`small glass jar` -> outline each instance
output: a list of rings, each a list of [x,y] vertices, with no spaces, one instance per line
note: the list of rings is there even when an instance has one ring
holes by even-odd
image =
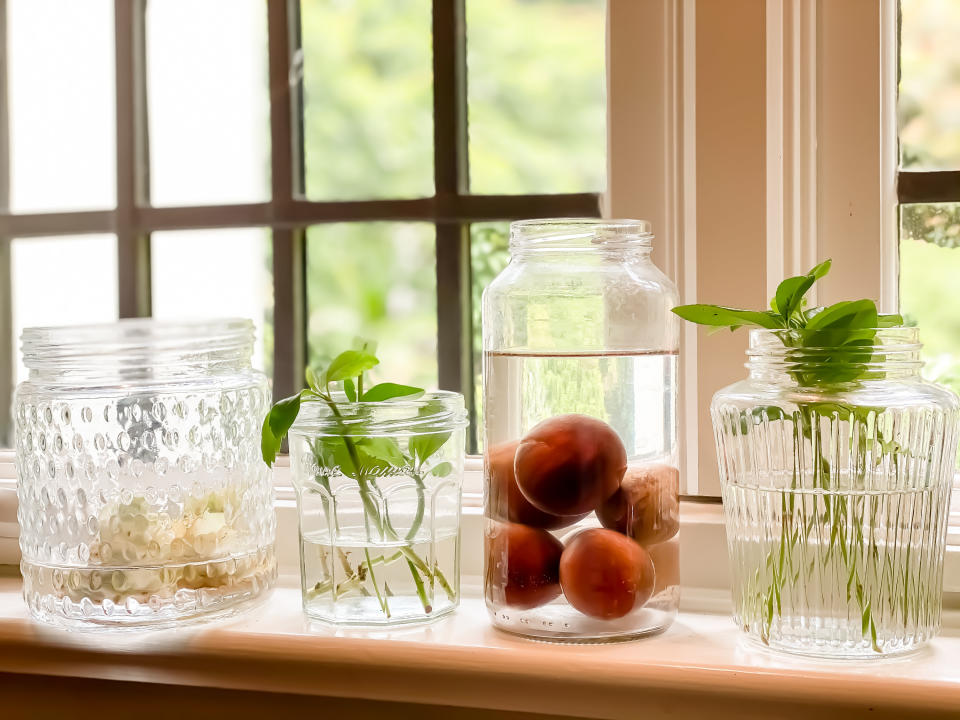
[[[321,402],[303,403],[289,435],[292,475],[298,501],[303,609],[307,617],[339,625],[391,625],[434,620],[455,610],[460,599],[460,514],[466,416],[462,395],[438,390],[415,398],[400,398],[383,402],[349,402],[344,395],[335,396],[335,409]]]
[[[528,220],[511,224],[510,263],[483,295],[485,514],[485,597],[493,625],[518,634],[561,640],[614,640],[662,631],[672,623],[679,601],[679,482],[676,417],[677,319],[670,311],[677,301],[676,287],[652,262],[650,225],[640,220]]]
[[[250,320],[230,320],[175,324],[146,320],[124,320],[119,323],[78,327],[27,328],[22,335],[24,361],[30,375],[15,392],[16,457],[24,598],[36,619],[74,627],[161,626],[184,620],[225,614],[267,590],[275,579],[275,518],[269,474],[259,452],[260,420],[268,407],[267,379],[250,365],[254,334]]]
[[[849,330],[812,341],[795,330],[753,330],[750,335],[748,378],[716,393],[711,408],[717,447],[732,573],[735,622],[753,639],[775,649],[817,656],[868,658],[914,650],[939,632],[944,552],[949,502],[957,454],[958,398],[951,391],[922,380],[917,328],[891,328],[868,332],[852,346]]]

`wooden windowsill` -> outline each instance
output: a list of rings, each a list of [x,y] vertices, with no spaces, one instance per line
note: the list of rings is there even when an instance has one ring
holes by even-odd
[[[926,649],[907,658],[856,663],[832,663],[788,657],[746,644],[726,614],[682,612],[674,626],[662,635],[633,642],[602,645],[563,645],[530,641],[499,632],[489,625],[482,601],[473,593],[456,613],[431,625],[386,631],[340,631],[307,622],[300,612],[298,589],[282,583],[263,604],[229,620],[166,631],[106,633],[67,632],[35,624],[28,619],[16,577],[0,579],[0,673],[153,683],[333,698],[601,718],[738,718],[808,718],[812,711],[826,717],[956,717],[960,711],[960,633],[950,629]]]

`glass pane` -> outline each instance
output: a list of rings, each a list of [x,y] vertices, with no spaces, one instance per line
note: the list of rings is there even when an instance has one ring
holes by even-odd
[[[902,162],[903,168],[926,169],[960,169],[960,86],[957,81],[960,74],[960,4],[954,0],[902,0],[901,53],[901,76],[899,100],[900,132]]]
[[[901,310],[908,324],[919,325],[923,345],[924,375],[930,379],[943,383],[960,393],[960,314],[956,310],[956,296],[957,280],[960,276],[960,204],[918,205],[901,206],[900,277],[900,298]]]
[[[431,0],[302,0],[301,5],[303,64],[303,123],[306,195],[311,199],[334,200],[429,196],[433,194]]]
[[[320,365],[351,345],[353,338],[359,336],[377,341],[381,364],[373,373],[378,380],[412,384],[433,389],[437,384],[435,233],[432,225],[405,223],[351,223],[316,226],[307,231],[307,285],[309,358],[311,365]]]
[[[483,194],[507,194],[600,191],[605,190],[606,142],[605,68],[605,4],[603,0],[467,0],[467,43],[470,174],[472,192]]]
[[[7,0],[8,105],[10,132],[10,209],[15,212],[29,212],[107,209],[116,204],[114,30],[113,0]]]
[[[118,316],[117,261],[115,235],[83,235],[45,238],[14,239],[11,244],[11,280],[15,361],[17,383],[27,376],[19,351],[19,338],[23,328],[33,326],[83,324],[114,321]]]
[[[471,427],[475,451],[482,452],[483,403],[482,384],[482,335],[481,326],[482,292],[507,264],[508,260],[509,223],[481,223],[470,225],[470,237],[472,273],[472,343],[474,358],[474,379],[473,388],[476,412],[476,420]]]
[[[194,319],[224,317],[241,317],[253,320],[256,330],[253,365],[272,375],[273,345],[272,246],[269,231],[259,228],[239,229],[156,232],[151,235],[152,309],[154,317],[166,319]]]
[[[262,0],[153,0],[147,4],[147,75],[151,202],[156,206],[222,204],[263,201],[269,198],[269,112],[266,5]]]

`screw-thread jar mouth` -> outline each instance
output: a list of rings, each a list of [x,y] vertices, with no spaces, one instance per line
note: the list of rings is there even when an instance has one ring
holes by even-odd
[[[920,358],[921,345],[917,327],[895,327],[848,330],[758,329],[750,331],[747,368],[753,378],[775,382],[795,382],[802,386],[815,387],[854,382],[918,376],[923,364]]]
[[[469,425],[463,397],[460,393],[448,391],[430,391],[418,396],[378,402],[350,402],[341,392],[334,395],[337,413],[325,403],[321,401],[302,403],[298,416],[290,431],[293,435],[317,437],[345,435],[363,437],[384,436],[395,437],[446,432]]]
[[[75,326],[33,327],[25,328],[21,336],[24,365],[30,370],[30,379],[68,382],[75,377],[131,380],[162,376],[191,374],[201,371],[205,373],[240,369],[249,366],[254,342],[254,327],[250,320],[237,318],[194,321],[160,321],[148,318],[136,318],[109,323]]]
[[[654,236],[651,231],[651,225],[647,221],[634,219],[558,218],[524,220],[511,223],[509,248],[512,254],[518,254],[539,251],[594,252],[608,250],[647,249],[651,247]]]

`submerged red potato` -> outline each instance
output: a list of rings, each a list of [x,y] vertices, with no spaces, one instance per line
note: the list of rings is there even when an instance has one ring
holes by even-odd
[[[675,467],[660,463],[651,464],[628,468],[620,484],[620,488],[597,508],[597,516],[604,527],[623,533],[644,546],[663,542],[674,536],[679,531],[679,471]]]
[[[512,523],[495,523],[487,530],[486,543],[487,559],[485,584],[488,600],[496,604],[504,604],[519,609],[530,609],[547,603],[560,595],[559,566],[563,548],[562,543],[545,530]]]
[[[489,482],[487,515],[493,517],[538,528],[551,529],[559,529],[572,524],[585,517],[587,513],[577,515],[561,516],[548,513],[538,509],[525,498],[517,485],[514,467],[514,461],[519,441],[511,441],[494,446],[487,451],[486,464]]]
[[[525,498],[536,508],[551,515],[570,516],[587,514],[617,491],[626,468],[626,452],[622,442],[614,430],[605,422],[585,415],[567,414],[550,418],[536,425],[520,442],[515,457],[515,469],[517,485]]]
[[[655,584],[655,571],[650,555],[637,543],[623,535],[612,530],[596,528],[580,532],[567,544],[560,561],[560,583],[565,597],[572,606],[582,613],[591,617],[608,620],[623,617],[637,607],[642,607],[652,595]]]

